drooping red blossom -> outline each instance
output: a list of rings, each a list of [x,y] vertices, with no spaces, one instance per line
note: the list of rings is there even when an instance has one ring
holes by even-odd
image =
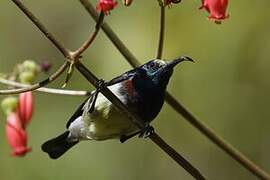
[[[202,6],[198,9],[204,9],[210,13],[210,16],[209,14],[208,18],[216,21],[216,22],[220,22],[220,21],[225,19],[229,17],[229,15],[226,15],[226,12],[228,4],[228,0],[202,0]]]
[[[24,129],[29,122],[30,122],[33,112],[34,105],[33,104],[33,95],[31,91],[27,92],[25,92],[20,94],[19,97],[19,105],[18,107],[20,119],[21,119],[22,126]]]
[[[96,8],[98,11],[102,11],[104,14],[108,14],[110,10],[114,9],[117,5],[117,2],[113,0],[99,0],[98,4],[97,4]]]
[[[8,115],[7,119],[6,128],[6,134],[8,142],[9,143],[11,147],[13,152],[12,153],[13,156],[24,156],[27,152],[31,151],[31,148],[27,147],[27,135],[25,131],[22,127],[21,121],[19,116],[17,112],[12,112]]]

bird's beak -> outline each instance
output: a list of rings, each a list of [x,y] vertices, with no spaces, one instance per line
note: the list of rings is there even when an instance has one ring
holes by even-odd
[[[181,62],[185,61],[189,61],[194,62],[192,59],[186,56],[182,56],[180,57],[175,59],[167,62],[166,67],[166,69],[172,69],[178,64]]]

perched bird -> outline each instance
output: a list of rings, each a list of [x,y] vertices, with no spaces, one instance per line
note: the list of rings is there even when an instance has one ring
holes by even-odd
[[[118,109],[102,94],[94,91],[90,97],[85,102],[81,104],[77,110],[69,120],[66,126],[67,130],[61,135],[46,142],[42,146],[42,150],[48,153],[51,158],[56,159],[58,158],[73,146],[82,140],[97,140],[118,139],[122,142],[140,133],[144,133],[129,117]],[[105,84],[128,108],[132,113],[136,113],[143,122],[148,126],[151,121],[157,116],[161,109],[164,102],[164,98],[166,87],[173,72],[173,68],[179,63],[183,61],[191,61],[193,60],[185,56],[181,57],[171,61],[165,61],[157,59],[152,60],[141,66],[127,72],[113,79]]]

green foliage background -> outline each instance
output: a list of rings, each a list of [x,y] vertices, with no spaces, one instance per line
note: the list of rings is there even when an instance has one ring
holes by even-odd
[[[183,0],[183,2],[167,11],[164,58],[169,59],[185,54],[196,60],[195,64],[183,63],[176,69],[168,87],[170,92],[200,119],[267,171],[270,172],[270,160],[269,156],[270,146],[269,136],[270,122],[270,115],[269,106],[270,102],[269,51],[270,46],[269,1],[265,0],[256,1],[246,0],[230,1],[229,10],[230,18],[219,26],[207,20],[205,12],[197,10],[200,5],[200,0],[193,1]],[[38,180],[60,179],[100,179],[143,180],[154,179],[159,180],[192,179],[184,170],[180,168],[156,146],[151,141],[135,138],[121,145],[118,141],[94,142],[84,142],[75,147],[60,159],[55,161],[48,158],[40,149],[41,143],[63,131],[66,121],[83,99],[79,97],[72,97],[35,93],[35,113],[29,129],[29,144],[34,150],[23,158],[14,158],[10,156],[10,149],[7,144],[4,130],[5,118],[4,114],[0,112],[0,180],[9,180],[40,179]],[[251,180],[256,178],[238,164],[190,125],[166,104],[153,124],[160,135],[211,179],[228,180]],[[11,1],[0,1],[0,8],[0,72],[10,72],[14,65],[26,59],[33,59],[39,61],[47,59],[54,63],[52,72],[63,63],[63,57],[52,45],[17,8]],[[159,22],[159,9],[155,0],[149,1],[135,0],[131,7],[126,8],[119,2],[119,6],[105,19],[142,63],[154,58],[156,50]],[[83,42],[94,27],[94,23],[79,2],[74,0],[42,1],[29,0],[24,2],[59,39],[69,48],[75,49]],[[103,33],[100,33],[94,44],[84,55],[83,62],[100,77],[108,79],[130,69],[129,65],[113,46]],[[89,90],[94,89],[76,72],[67,88],[83,90]],[[63,78],[50,86],[60,88]]]

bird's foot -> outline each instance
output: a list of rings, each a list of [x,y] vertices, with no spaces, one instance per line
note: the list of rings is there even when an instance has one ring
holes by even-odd
[[[123,143],[135,136],[141,133],[141,131],[138,131],[134,133],[129,135],[121,135],[120,138],[120,142]]]
[[[93,94],[92,97],[93,97],[91,105],[89,112],[92,113],[94,111],[95,107],[95,105],[98,94],[102,89],[103,88],[106,86],[106,82],[102,79],[100,79],[97,83],[98,85],[96,86],[98,86],[96,90]]]
[[[135,136],[139,134],[139,138],[148,138],[150,136],[154,133],[154,128],[152,126],[148,125],[146,125],[146,127],[141,130],[129,135],[121,135],[120,138],[120,142],[123,143]]]
[[[152,135],[155,131],[153,127],[152,126],[148,124],[147,126],[146,124],[146,127],[142,129],[139,135],[139,138],[147,138]]]

